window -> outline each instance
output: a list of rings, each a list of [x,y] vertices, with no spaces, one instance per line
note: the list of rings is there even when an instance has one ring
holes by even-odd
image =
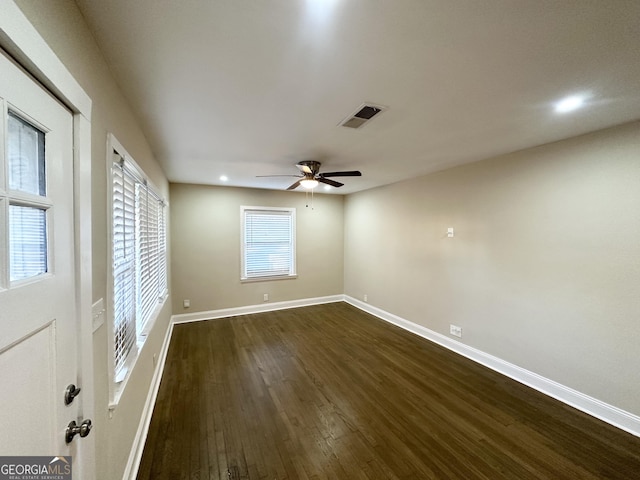
[[[12,282],[29,279],[48,272],[48,211],[52,206],[46,191],[45,144],[45,133],[10,110],[7,117],[8,204],[9,256],[9,280]]]
[[[112,188],[112,263],[113,285],[113,361],[115,383],[120,382],[124,379],[146,336],[146,329],[163,302],[167,292],[165,203],[131,159],[115,152],[111,168]]]
[[[285,208],[248,207],[242,206],[241,211],[242,267],[241,280],[258,280],[296,277],[295,247],[295,208]]]
[[[10,259],[10,280],[15,281],[30,278],[47,272],[47,213],[45,209],[34,207],[9,204],[9,225],[10,239],[9,243]]]

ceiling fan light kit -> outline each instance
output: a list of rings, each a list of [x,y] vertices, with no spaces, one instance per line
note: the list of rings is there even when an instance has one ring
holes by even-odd
[[[305,188],[310,189],[312,189],[318,186],[319,182],[317,180],[313,179],[305,179],[300,181],[300,185]]]

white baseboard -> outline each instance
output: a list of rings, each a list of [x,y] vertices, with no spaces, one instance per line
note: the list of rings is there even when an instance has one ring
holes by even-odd
[[[349,296],[345,295],[344,301],[366,312],[444,347],[517,381],[601,420],[636,436],[640,437],[640,417],[594,398],[513,364],[452,339],[448,337]]]
[[[206,320],[242,315],[272,311],[328,303],[340,302],[344,300],[344,294],[296,300],[271,303],[267,303],[238,307],[173,315],[172,318],[172,323],[181,323]]]
[[[173,324],[169,323],[163,343],[161,347],[145,403],[138,428],[123,476],[123,480],[136,480],[146,441],[152,416],[160,385],[168,351],[173,331]]]

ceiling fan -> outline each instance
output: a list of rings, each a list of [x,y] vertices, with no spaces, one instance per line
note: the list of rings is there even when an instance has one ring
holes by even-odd
[[[337,188],[343,186],[343,183],[328,178],[335,177],[362,176],[361,171],[342,171],[319,173],[321,162],[310,160],[305,160],[297,163],[296,165],[300,171],[301,175],[266,175],[257,177],[271,177],[282,176],[295,177],[300,178],[286,189],[291,191],[301,185],[305,188],[312,189],[318,185],[318,183],[323,183]]]

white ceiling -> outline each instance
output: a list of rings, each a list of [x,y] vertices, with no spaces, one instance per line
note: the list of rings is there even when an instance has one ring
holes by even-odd
[[[223,184],[218,177],[228,175],[227,185],[285,189],[295,178],[255,178],[259,175],[299,173],[293,164],[306,158],[322,161],[322,171],[362,170],[361,178],[343,178],[345,185],[334,193],[349,193],[505,153],[547,143],[640,118],[640,0],[208,0],[77,0],[123,91],[135,111],[159,161],[171,182]],[[366,101],[389,107],[359,131],[341,127],[337,124]],[[562,115],[555,113],[552,103],[570,94],[587,94],[586,108]]]

